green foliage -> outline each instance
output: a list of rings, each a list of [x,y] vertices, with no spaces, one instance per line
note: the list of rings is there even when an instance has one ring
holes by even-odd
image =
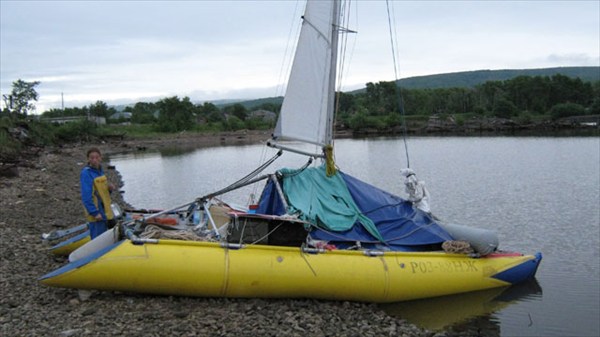
[[[589,113],[587,114],[594,115],[600,115],[600,95],[598,95],[593,101],[591,105],[590,104]]]
[[[235,116],[230,116],[227,120],[223,122],[223,126],[225,130],[229,131],[233,131],[240,130],[245,128],[245,123],[239,118]]]
[[[544,115],[556,104],[573,103],[586,108],[588,113],[598,112],[600,108],[600,82],[594,84],[559,74],[551,76],[538,76],[534,77],[522,76],[503,81],[489,81],[472,88],[401,89],[406,117],[413,115],[430,116],[434,114],[459,116],[469,113],[479,116],[491,116],[510,119],[517,117],[520,123],[527,123],[539,115]],[[391,105],[398,103],[392,82],[380,82],[378,83],[367,83],[365,91],[351,96],[347,94],[338,94],[340,110],[339,120],[353,129],[374,128],[384,129],[400,125],[394,116],[398,110]],[[560,109],[554,114],[563,116],[568,113]],[[581,110],[570,108],[571,113],[583,114]],[[456,124],[465,123],[459,117]],[[519,114],[527,110],[527,114]],[[387,119],[376,118],[386,116]]]
[[[0,118],[0,152],[5,154],[14,152],[17,153],[24,146],[40,146],[49,145],[53,143],[55,139],[51,125],[33,120],[30,121],[7,116],[5,116]]]
[[[278,113],[284,97],[279,96],[277,97],[271,97],[239,102],[239,104],[243,105],[249,112],[254,110],[261,109],[272,111]],[[220,103],[222,104],[215,103],[219,109],[223,109],[231,105],[230,101],[229,103]]]
[[[55,141],[55,135],[52,129],[52,126],[50,126],[46,123],[34,120],[32,120],[27,122],[28,136],[30,144],[38,146],[44,146],[53,144]]]
[[[11,93],[7,95],[3,95],[3,99],[5,104],[5,108],[11,113],[18,115],[22,115],[27,116],[28,112],[35,110],[35,105],[31,101],[38,101],[38,94],[34,88],[41,83],[39,81],[27,82],[20,79],[12,83],[12,89]]]
[[[59,140],[63,142],[88,141],[98,135],[96,123],[93,122],[86,119],[78,121],[64,124],[59,126],[55,128],[54,132],[54,136]]]
[[[207,116],[211,115],[213,113],[220,113],[220,109],[214,104],[209,102],[204,102],[203,105],[197,107],[197,110],[200,115]]]
[[[62,143],[78,141],[87,141],[98,134],[96,124],[86,120],[64,124],[59,126],[44,122],[33,120],[26,120],[7,117],[2,117],[0,120],[0,158],[13,158],[18,155],[23,148],[29,146],[40,146],[51,145],[57,143]]]
[[[356,106],[356,95],[344,93],[342,92],[336,92],[336,95],[338,110],[340,114],[344,113],[346,114],[355,112]]]
[[[274,102],[266,102],[251,108],[253,109],[247,109],[250,110],[264,110],[271,111],[277,113],[280,111],[281,106],[281,102],[278,103]]]
[[[589,66],[591,67],[567,67],[532,69],[486,70],[480,70],[412,77],[399,80],[399,85],[404,88],[417,89],[434,88],[472,88],[483,83],[491,81],[506,81],[520,76],[531,77],[548,77],[559,74],[573,78],[581,78],[582,81],[595,82],[600,80],[599,74],[599,67]]]
[[[553,120],[566,117],[584,115],[585,111],[584,107],[578,104],[574,103],[561,103],[563,104],[558,104],[552,107],[550,111],[550,115]]]
[[[221,121],[216,123],[207,123],[196,126],[195,130],[199,132],[208,132],[213,133],[217,132],[224,131],[224,127]]]
[[[354,130],[358,130],[362,128],[366,125],[367,121],[367,116],[364,112],[360,112],[349,118],[348,123],[349,127]]]
[[[484,108],[481,106],[477,106],[473,108],[472,112],[476,114],[477,115],[481,116],[485,114],[486,112],[485,108]]]
[[[167,98],[161,100],[156,103],[159,111],[159,115],[158,120],[155,126],[158,131],[165,132],[177,132],[192,129],[195,124],[194,116],[195,114],[195,107],[190,101],[189,97],[185,97],[181,100],[176,96]]]
[[[383,129],[387,128],[386,119],[387,116],[370,116],[363,113],[358,113],[350,118],[349,123],[350,128],[354,130],[373,129]]]
[[[386,127],[391,128],[402,125],[402,116],[398,113],[393,113],[386,116],[385,116],[384,120],[383,120]]]
[[[266,130],[271,129],[275,127],[275,122],[273,121],[265,121],[260,117],[250,117],[245,120],[245,128],[251,130]]]
[[[85,106],[82,108],[77,107],[71,108],[65,108],[64,110],[60,109],[52,109],[44,112],[41,116],[43,118],[50,118],[65,117],[82,116],[86,116],[89,114],[89,110],[87,106]]]
[[[557,73],[538,71],[528,72],[536,76],[514,76],[525,72],[517,72],[506,78],[489,76],[496,71],[477,72],[480,84],[462,87],[451,87],[445,86],[425,88],[406,87],[398,88],[394,82],[367,83],[364,90],[351,93],[336,93],[336,124],[355,130],[372,129],[387,131],[402,125],[403,120],[407,120],[407,126],[416,129],[422,127],[431,115],[453,116],[458,126],[473,118],[488,117],[510,118],[524,124],[545,119],[552,114],[553,118],[577,114],[600,114],[600,82],[592,83]],[[282,97],[276,97],[219,106],[209,102],[196,106],[191,103],[188,97],[181,99],[175,96],[155,103],[139,103],[125,109],[132,113],[131,122],[137,125],[152,125],[153,129],[132,127],[134,134],[147,135],[157,132],[175,132],[190,130],[205,132],[246,129],[268,129],[274,127],[275,121],[266,121],[259,117],[250,117],[253,110],[262,109],[279,113]],[[82,116],[88,114],[109,117],[115,111],[100,100],[88,107],[47,110],[42,117]],[[78,134],[77,130],[61,130],[61,137]],[[560,105],[568,103],[575,104],[578,108],[568,104],[568,109]],[[459,79],[454,83],[462,83]]]
[[[493,113],[496,117],[509,119],[515,115],[516,115],[517,111],[517,109],[515,105],[510,101],[509,100],[504,98],[499,98],[501,99],[496,100],[493,106]]]
[[[13,159],[18,157],[19,152],[21,148],[21,143],[14,138],[10,133],[15,126],[13,119],[7,116],[2,116],[0,119],[0,159]]]
[[[208,114],[207,119],[209,123],[218,123],[224,121],[225,119],[224,115],[219,111],[212,111],[212,112]]]
[[[525,125],[529,124],[533,122],[533,117],[531,113],[527,111],[524,111],[518,115],[517,120],[516,118],[517,123],[522,124],[520,125]]]
[[[248,114],[247,110],[243,105],[238,103],[230,106],[225,107],[223,110],[226,114],[229,114],[234,116],[243,121],[247,118]]]
[[[159,110],[155,103],[137,102],[131,110],[132,115],[131,119],[131,123],[142,124],[151,124],[157,122],[157,117]]]
[[[90,115],[95,116],[104,117],[108,120],[110,116],[111,116],[116,113],[115,109],[111,107],[110,109],[107,104],[108,103],[106,103],[102,101],[96,101],[95,103],[90,105],[88,109]]]
[[[370,82],[366,84],[365,101],[372,115],[385,115],[391,113],[399,112],[399,108],[397,88],[394,82],[380,82],[376,84]]]

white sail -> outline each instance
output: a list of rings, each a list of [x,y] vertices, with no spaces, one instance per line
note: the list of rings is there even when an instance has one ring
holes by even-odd
[[[295,140],[324,146],[331,143],[332,137],[332,125],[335,89],[335,79],[337,56],[339,1],[308,1],[306,7],[299,39],[281,111],[274,134],[274,139],[280,139]]]

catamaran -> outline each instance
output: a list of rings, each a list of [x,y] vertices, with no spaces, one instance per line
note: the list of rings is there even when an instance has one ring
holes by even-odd
[[[377,302],[393,302],[467,292],[512,285],[533,278],[542,258],[541,253],[530,255],[499,250],[497,240],[490,231],[441,223],[430,212],[426,203],[427,192],[410,169],[403,171],[410,197],[404,199],[342,172],[333,161],[333,132],[339,36],[349,32],[342,24],[341,16],[349,14],[340,1],[307,1],[297,47],[280,115],[272,137],[266,144],[279,150],[275,156],[232,185],[171,209],[133,219],[125,218],[117,226],[72,252],[68,264],[41,277],[40,281],[48,286],[204,297],[304,298]],[[259,201],[247,208],[234,207],[220,199],[223,194],[260,181],[265,183]],[[307,164],[297,169],[281,169],[265,175],[266,168],[285,152],[307,156]],[[167,225],[151,221],[167,214],[176,221]],[[307,151],[303,143],[313,145],[318,151]]]

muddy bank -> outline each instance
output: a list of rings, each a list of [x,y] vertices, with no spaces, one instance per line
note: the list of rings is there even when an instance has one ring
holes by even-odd
[[[153,149],[175,145],[198,145],[198,138],[184,135],[179,138],[160,141],[109,141],[104,143],[71,145],[60,148],[46,148],[19,168],[17,177],[0,179],[0,290],[0,335],[9,336],[307,336],[453,336],[450,332],[437,333],[421,330],[398,317],[389,317],[375,305],[358,303],[308,300],[214,299],[125,294],[113,292],[94,292],[90,298],[81,298],[76,290],[51,288],[40,285],[37,278],[65,264],[65,259],[51,256],[40,238],[41,233],[83,223],[83,211],[79,198],[79,172],[85,160],[85,151],[90,145],[98,146],[104,153],[120,152],[124,149]],[[223,140],[250,143],[264,139],[260,134],[240,138],[236,135],[203,136],[203,146],[219,145]],[[117,184],[121,181],[117,171],[107,170],[108,177]],[[477,335],[476,329],[472,334],[462,331],[459,335]],[[113,195],[119,203],[124,204],[117,193]]]
[[[188,149],[203,147],[226,146],[263,143],[271,137],[271,131],[241,130],[242,131],[213,133],[202,133],[184,132],[145,139],[131,139],[126,137],[122,139],[118,138],[108,138],[103,140],[102,143],[106,147],[107,151],[112,152],[156,150],[171,148]]]

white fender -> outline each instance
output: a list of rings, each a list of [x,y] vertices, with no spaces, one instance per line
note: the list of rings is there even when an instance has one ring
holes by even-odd
[[[495,251],[499,245],[499,241],[496,233],[491,230],[466,226],[465,225],[451,224],[438,222],[438,224],[452,236],[455,240],[468,241],[477,254],[478,253],[482,255],[487,255]]]

